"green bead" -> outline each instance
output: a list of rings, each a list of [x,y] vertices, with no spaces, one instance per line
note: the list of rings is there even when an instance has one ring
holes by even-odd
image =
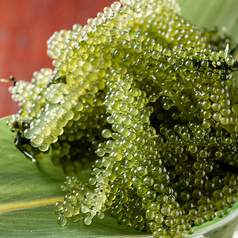
[[[59,216],[57,219],[57,224],[62,227],[63,226],[65,226],[67,222],[66,218],[63,216]]]

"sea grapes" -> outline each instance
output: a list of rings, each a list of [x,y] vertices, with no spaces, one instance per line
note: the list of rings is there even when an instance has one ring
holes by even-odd
[[[38,153],[51,151],[51,158],[54,164],[62,167],[67,176],[63,189],[69,190],[63,201],[55,204],[58,226],[64,226],[69,218],[74,222],[82,220],[86,225],[90,225],[95,216],[103,220],[105,211],[110,210],[112,215],[119,223],[142,231],[150,230],[154,237],[184,237],[193,232],[193,227],[198,226],[217,217],[222,217],[236,201],[238,189],[237,185],[238,91],[234,73],[238,68],[237,61],[230,52],[234,44],[231,38],[219,32],[217,28],[200,29],[179,15],[179,7],[174,0],[122,0],[115,2],[94,18],[89,19],[86,26],[75,24],[72,30],[56,32],[48,41],[48,54],[53,60],[54,70],[46,69],[34,73],[31,83],[20,81],[10,88],[14,100],[19,101],[20,111],[7,122],[11,130],[17,132],[16,144],[26,156],[35,161]],[[87,184],[82,184],[74,175],[91,166],[91,176]]]

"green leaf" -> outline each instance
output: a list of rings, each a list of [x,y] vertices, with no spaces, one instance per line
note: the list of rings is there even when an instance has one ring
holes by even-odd
[[[185,18],[189,20],[200,28],[202,27],[206,27],[210,28],[212,26],[217,26],[221,28],[228,33],[232,35],[238,43],[238,17],[237,13],[238,5],[238,1],[234,0],[208,0],[210,1],[204,0],[177,0],[177,1],[181,8],[181,15]]]
[[[117,225],[116,220],[111,218],[109,214],[102,220],[94,219],[93,224],[89,226],[79,223],[68,222],[66,226],[62,228],[58,227],[54,213],[54,208],[53,204],[58,200],[62,200],[63,194],[59,187],[63,182],[65,177],[60,168],[54,168],[47,156],[43,159],[38,167],[26,159],[14,146],[14,134],[11,133],[5,123],[7,118],[5,118],[0,121],[0,151],[1,153],[0,160],[0,231],[1,237],[79,237],[83,237],[87,238],[92,237],[148,237],[148,234],[138,232],[133,229]],[[181,14],[199,27],[208,27],[215,25],[222,27],[236,39],[238,38],[238,19],[237,14],[238,4],[238,0],[209,0],[211,1],[203,0],[177,0],[181,7]],[[228,224],[228,228],[234,227],[234,221],[238,215],[238,203],[226,218],[221,219],[217,219],[198,228],[196,234],[210,234],[214,231],[218,231],[218,227],[222,227],[221,224]],[[195,238],[195,235],[190,236]]]

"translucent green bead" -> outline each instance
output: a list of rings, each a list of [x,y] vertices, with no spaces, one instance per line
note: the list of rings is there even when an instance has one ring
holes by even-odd
[[[89,212],[89,208],[86,206],[82,206],[81,209],[82,213],[86,213]]]
[[[233,57],[227,57],[225,60],[227,64],[227,65],[232,66],[233,65],[235,61]]]
[[[169,216],[171,211],[170,207],[166,205],[167,206],[163,206],[161,209],[161,213],[164,215]]]
[[[105,138],[110,138],[112,134],[110,130],[106,129],[105,128],[102,132],[102,136]]]
[[[219,53],[217,52],[212,52],[210,58],[212,61],[216,61],[219,60]]]
[[[62,227],[66,225],[67,221],[65,217],[63,216],[59,216],[57,219],[57,224]]]
[[[168,57],[171,56],[171,50],[168,48],[164,48],[162,54],[163,52],[163,55]]]
[[[38,146],[40,147],[38,147],[40,151],[45,152],[49,150],[49,144],[47,143],[40,143],[42,144]]]
[[[232,110],[237,116],[238,114],[238,104],[234,104],[233,106],[232,104]]]
[[[213,220],[215,216],[211,213],[208,213],[205,215],[205,219],[208,221],[212,221]]]
[[[103,219],[105,216],[106,215],[102,212],[99,212],[97,215],[97,216],[99,219]]]
[[[90,225],[92,223],[92,219],[88,217],[89,218],[85,218],[84,221],[85,226],[86,225]]]
[[[63,209],[62,202],[56,202],[54,206],[56,212],[57,211],[62,211]]]
[[[219,218],[222,218],[224,215],[224,211],[222,210],[218,210],[220,211],[215,212],[215,216]]]
[[[32,143],[36,144],[40,144],[44,141],[43,140],[42,136],[38,135],[34,135],[31,140]]]
[[[74,196],[72,195],[68,197],[67,200],[70,204],[75,204],[77,202],[77,198]]]
[[[227,199],[227,201],[228,203],[233,205],[236,201],[238,199],[234,196],[229,196]]]
[[[138,177],[141,177],[147,175],[148,171],[146,167],[143,167],[141,166],[137,168],[136,173]]]
[[[28,129],[25,129],[24,134],[25,138],[27,139],[31,139],[33,137],[33,133]]]
[[[64,211],[64,216],[67,217],[71,217],[73,215],[73,211],[72,207],[69,206],[65,208]]]

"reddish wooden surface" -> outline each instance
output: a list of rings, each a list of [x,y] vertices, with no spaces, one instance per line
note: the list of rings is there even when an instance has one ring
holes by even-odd
[[[88,18],[96,16],[97,12],[102,11],[105,6],[109,6],[115,0],[0,0],[0,78],[8,78],[11,74],[18,80],[23,80],[30,81],[32,77],[33,72],[39,70],[44,67],[52,67],[52,61],[46,54],[46,42],[53,32],[63,29],[70,29],[74,23],[78,23],[82,25],[86,24]],[[0,118],[9,115],[16,113],[19,109],[17,104],[12,101],[9,93],[8,92],[8,88],[11,84],[0,83]]]

